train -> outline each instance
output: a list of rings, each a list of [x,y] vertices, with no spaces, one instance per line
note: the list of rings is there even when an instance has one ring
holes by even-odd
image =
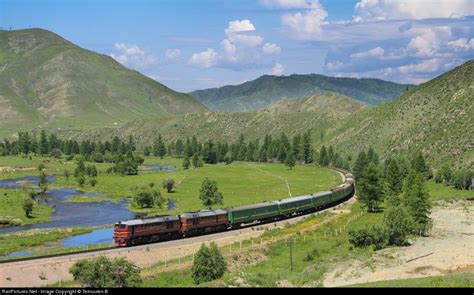
[[[188,212],[178,215],[161,216],[153,218],[136,219],[117,222],[114,226],[114,241],[116,246],[124,247],[171,240],[225,231],[258,224],[271,222],[310,213],[329,207],[334,206],[352,197],[355,192],[354,176],[346,171],[338,171],[344,174],[344,183],[327,191],[279,200],[221,209],[192,212]]]

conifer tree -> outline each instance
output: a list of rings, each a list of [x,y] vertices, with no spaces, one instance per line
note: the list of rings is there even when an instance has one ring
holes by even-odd
[[[369,163],[365,170],[364,170],[362,174],[363,176],[359,178],[358,183],[357,197],[360,201],[368,210],[368,212],[374,212],[379,208],[379,204],[382,200],[384,196],[383,183],[379,172],[377,166],[373,163]]]

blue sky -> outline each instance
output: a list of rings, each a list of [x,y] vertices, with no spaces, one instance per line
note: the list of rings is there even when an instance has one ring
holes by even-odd
[[[432,78],[474,57],[474,1],[468,0],[224,0],[187,1],[181,0],[89,1],[65,0],[0,0],[0,26],[6,29],[38,27],[53,31],[81,47],[112,56],[127,67],[135,69],[178,91],[186,91],[239,83],[254,79],[264,74],[287,75],[294,73],[319,73],[332,76],[371,77],[399,82],[420,83]]]

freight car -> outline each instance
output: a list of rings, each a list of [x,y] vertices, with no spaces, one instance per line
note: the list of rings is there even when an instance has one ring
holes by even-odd
[[[341,171],[345,176],[345,181],[342,185],[327,191],[274,201],[223,209],[188,212],[175,216],[164,216],[155,218],[130,220],[116,223],[114,229],[114,240],[117,246],[131,246],[139,244],[162,241],[229,230],[250,224],[270,222],[293,216],[312,212],[336,205],[352,197],[355,191],[353,177],[349,172]]]

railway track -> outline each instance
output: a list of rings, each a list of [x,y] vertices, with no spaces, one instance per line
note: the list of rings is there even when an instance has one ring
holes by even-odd
[[[0,265],[4,264],[37,260],[50,258],[54,258],[72,256],[80,254],[84,254],[102,252],[112,252],[112,250],[123,249],[121,250],[128,249],[140,248],[153,245],[162,244],[173,241],[178,241],[200,237],[205,236],[209,237],[216,236],[223,232],[218,232],[211,234],[198,236],[190,238],[185,238],[174,240],[158,242],[159,243],[151,243],[127,248],[115,246],[101,248],[80,250],[63,253],[50,254],[35,256],[23,257],[10,259],[0,260]],[[296,215],[289,218],[282,218],[277,222],[296,219],[305,216],[313,214],[317,212],[323,211],[327,209],[335,207],[350,200],[352,196],[344,199],[339,202],[325,208],[309,213]],[[252,224],[238,228],[226,231],[224,232],[230,232],[264,225],[273,223],[275,222],[268,222],[264,223],[260,223]],[[335,169],[341,176],[343,182],[346,180],[343,172],[346,172],[342,170]]]

